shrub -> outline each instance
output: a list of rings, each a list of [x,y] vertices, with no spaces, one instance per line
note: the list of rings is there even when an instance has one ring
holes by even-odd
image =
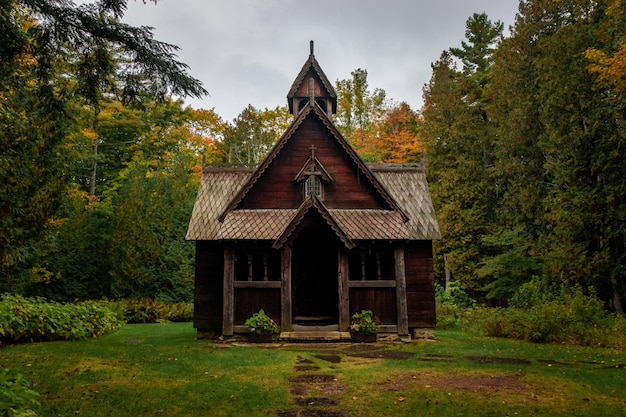
[[[110,303],[110,308],[117,312],[119,318],[128,323],[153,323],[184,322],[193,320],[193,303],[187,303],[183,302],[177,303],[167,303],[162,301],[149,299],[123,299],[125,300],[114,301]]]
[[[462,284],[457,281],[450,282],[447,290],[437,282],[435,285],[437,328],[443,330],[459,329],[461,325],[461,318],[465,310],[474,304],[474,300],[467,294]]]
[[[436,300],[436,328],[442,330],[450,330],[459,329],[461,325],[461,318],[464,312],[463,308],[451,302]]]
[[[19,374],[15,374],[8,370],[0,369],[0,415],[11,417],[23,417],[38,416],[34,409],[39,404],[39,394],[30,388],[30,384]]]
[[[73,340],[91,337],[96,337],[117,329],[121,324],[114,312],[101,302],[89,301],[73,304],[64,304],[49,302],[42,298],[26,298],[21,296],[4,294],[0,300],[0,344],[34,341],[65,340]]]
[[[245,324],[248,328],[249,334],[266,335],[270,335],[279,333],[279,329],[277,325],[272,318],[266,315],[263,308],[246,320]]]
[[[531,282],[520,287],[519,292],[511,300],[512,307],[506,309],[477,307],[465,312],[462,322],[463,328],[468,331],[495,337],[505,337],[543,343],[562,343],[571,345],[594,346],[621,348],[626,344],[626,326],[624,318],[611,315],[604,310],[602,303],[593,295],[584,295],[580,287],[562,287],[556,296],[553,292],[542,291],[538,282]]]
[[[467,293],[464,286],[458,281],[453,281],[448,284],[448,288],[446,289],[438,283],[435,283],[435,295],[437,301],[450,303],[458,306],[461,308],[467,308],[474,304],[474,301]]]
[[[361,334],[377,334],[378,328],[377,319],[373,316],[373,312],[370,310],[362,310],[361,313],[356,313],[351,316],[350,333]]]

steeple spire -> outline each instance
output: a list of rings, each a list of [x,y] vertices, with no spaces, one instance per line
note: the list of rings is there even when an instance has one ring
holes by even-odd
[[[337,105],[337,95],[332,84],[328,79],[320,67],[314,55],[314,41],[310,39],[310,54],[308,58],[290,89],[287,97],[290,113],[296,117],[308,102],[314,101],[329,117],[336,113]]]

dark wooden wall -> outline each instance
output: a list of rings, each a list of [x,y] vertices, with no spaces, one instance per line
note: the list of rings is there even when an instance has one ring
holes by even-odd
[[[329,95],[322,83],[320,78],[317,74],[313,68],[310,68],[307,74],[304,78],[302,82],[295,93],[294,98],[307,98],[310,96],[309,87],[309,80],[312,76],[314,79],[314,96],[327,98]]]
[[[196,246],[196,266],[194,312],[194,327],[200,330],[221,332],[222,326],[223,267],[224,255],[222,244],[215,242],[197,241]],[[433,260],[432,255],[432,243],[427,241],[409,243],[405,248],[405,267],[407,304],[409,328],[435,328],[436,321]],[[280,287],[274,288],[234,288],[234,325],[243,325],[246,319],[261,308],[279,324],[281,320],[281,294]],[[372,310],[382,323],[392,325],[397,323],[396,296],[395,288],[362,288],[354,287],[349,289],[349,311],[350,315],[365,309]]]
[[[432,241],[419,241],[409,243],[405,248],[405,269],[409,328],[434,328],[436,324],[434,277],[432,246]]]
[[[205,331],[213,330],[221,332],[222,326],[223,270],[224,255],[222,245],[216,242],[202,241],[196,241],[195,277],[194,308],[194,328]]]
[[[280,209],[297,208],[303,203],[303,182],[297,183],[293,180],[311,155],[311,145],[315,146],[315,155],[334,180],[331,184],[324,183],[323,203],[329,208],[380,209],[389,208],[371,184],[363,178],[355,162],[351,160],[330,134],[328,129],[314,113],[310,113],[299,128],[287,142],[278,155],[239,205],[243,209],[264,209],[275,208]]]
[[[261,309],[279,325],[281,322],[281,292],[280,288],[235,288],[234,301],[234,325],[244,325],[246,320]]]
[[[377,319],[379,319],[381,324],[386,325],[397,325],[396,291],[395,288],[350,288],[350,305],[349,303],[350,316],[363,310],[371,310]]]

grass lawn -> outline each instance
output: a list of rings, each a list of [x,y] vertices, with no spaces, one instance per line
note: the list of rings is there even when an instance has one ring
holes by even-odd
[[[600,349],[531,344],[508,340],[474,337],[458,332],[436,332],[437,341],[406,344],[380,343],[373,345],[343,344],[261,345],[227,344],[196,340],[194,330],[189,323],[174,324],[127,325],[117,332],[101,338],[74,342],[51,342],[0,348],[0,366],[23,374],[41,395],[40,416],[299,416],[474,416],[626,416],[626,353]]]

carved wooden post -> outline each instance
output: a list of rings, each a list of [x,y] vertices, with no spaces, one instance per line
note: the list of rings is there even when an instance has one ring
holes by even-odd
[[[282,246],[281,259],[281,330],[286,331],[290,331],[292,327],[292,302],[291,279],[291,247],[287,245]]]
[[[223,297],[223,309],[222,330],[222,334],[226,336],[233,336],[234,306],[234,267],[235,259],[234,250],[228,247],[224,249],[224,274]]]
[[[339,330],[344,331],[348,330],[350,321],[349,310],[349,288],[348,284],[349,276],[349,266],[348,255],[338,250],[338,273],[339,309]]]
[[[397,319],[398,335],[408,335],[408,317],[406,293],[405,261],[404,256],[404,249],[400,247],[394,250],[395,264],[396,290],[397,312]]]

